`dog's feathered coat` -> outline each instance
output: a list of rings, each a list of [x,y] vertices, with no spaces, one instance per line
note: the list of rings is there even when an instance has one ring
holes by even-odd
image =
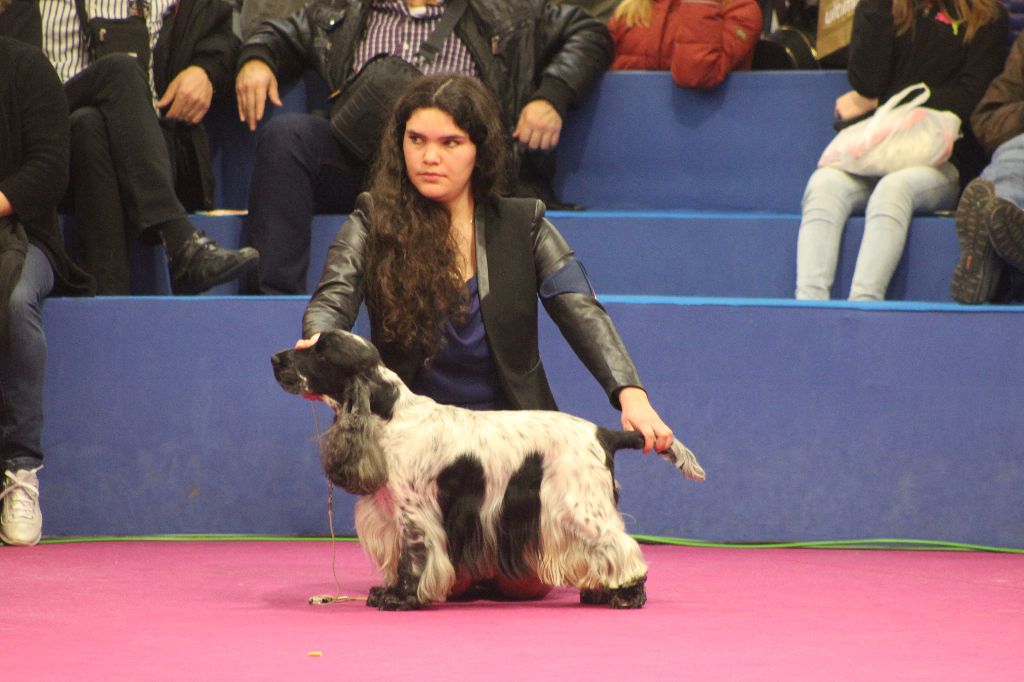
[[[382,363],[374,345],[347,331],[329,331],[308,349],[280,351],[273,359],[276,379],[287,392],[322,396],[337,414],[321,445],[321,462],[330,481],[361,497],[355,509],[356,530],[362,544],[382,575],[384,586],[371,591],[370,604],[391,610],[415,608],[446,597],[455,583],[457,568],[476,578],[534,576],[547,585],[569,585],[581,588],[583,601],[608,603],[616,607],[642,607],[647,569],[638,545],[626,532],[615,502],[612,461],[615,450],[643,446],[640,433],[612,431],[563,413],[544,411],[475,411],[444,405],[413,393]],[[677,441],[662,455],[691,479],[702,480],[705,474],[691,452]]]

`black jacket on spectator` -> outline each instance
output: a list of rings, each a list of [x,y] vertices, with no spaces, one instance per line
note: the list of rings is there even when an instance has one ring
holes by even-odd
[[[455,27],[455,34],[464,42],[480,72],[481,81],[500,99],[504,124],[512,131],[523,106],[534,99],[547,99],[562,116],[592,87],[611,62],[614,49],[606,27],[579,7],[549,3],[545,0],[470,0],[466,12]],[[297,77],[305,69],[314,69],[323,77],[332,92],[344,87],[351,78],[355,51],[370,14],[372,0],[314,0],[303,9],[283,19],[264,23],[243,45],[238,66],[255,57],[267,63],[281,80]]]
[[[892,0],[860,0],[856,8],[848,69],[849,81],[856,91],[867,97],[878,97],[880,104],[893,94],[912,84],[923,81],[929,85],[932,94],[925,106],[941,110],[950,110],[966,123],[989,83],[1002,69],[1007,53],[1008,17],[1004,9],[994,21],[980,27],[970,44],[964,41],[964,31],[954,33],[949,26],[929,16],[919,17],[913,30],[897,36],[892,13]]]

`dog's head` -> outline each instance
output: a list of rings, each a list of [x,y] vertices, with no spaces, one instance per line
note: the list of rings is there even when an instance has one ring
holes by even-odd
[[[336,414],[334,424],[323,436],[320,449],[321,461],[328,479],[354,494],[365,495],[376,490],[387,482],[387,464],[378,437],[382,422],[371,415],[390,420],[401,391],[401,381],[381,365],[379,353],[371,343],[354,334],[338,330],[321,333],[316,343],[307,348],[285,350],[273,355],[272,362],[277,381],[288,393],[320,395]]]
[[[378,351],[371,343],[354,334],[340,330],[322,332],[315,345],[302,349],[289,349],[277,353],[271,358],[275,377],[283,389],[296,395],[307,394],[323,396],[335,411],[366,411],[388,419],[400,389],[380,372],[381,363]]]

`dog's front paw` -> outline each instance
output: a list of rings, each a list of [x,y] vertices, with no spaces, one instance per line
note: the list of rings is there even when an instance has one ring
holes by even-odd
[[[644,577],[632,585],[609,590],[610,598],[607,603],[611,608],[620,609],[637,609],[643,607],[646,602],[646,596],[645,585],[646,577]]]
[[[580,592],[580,604],[597,604],[602,605],[610,603],[612,593],[608,590],[601,587],[596,589],[582,589]]]
[[[394,589],[383,586],[375,586],[370,588],[367,598],[366,603],[368,607],[376,608],[383,611],[407,611],[421,608],[425,605],[420,603],[415,595],[404,595]]]
[[[381,600],[386,591],[385,586],[375,586],[370,588],[366,602],[367,607],[379,608],[381,604]]]
[[[408,611],[422,608],[423,604],[418,601],[415,596],[406,596],[391,592],[384,592],[379,601],[378,608],[383,611]]]

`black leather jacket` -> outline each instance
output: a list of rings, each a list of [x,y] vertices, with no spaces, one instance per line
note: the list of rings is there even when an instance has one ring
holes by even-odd
[[[470,0],[467,10],[454,31],[468,48],[480,72],[481,81],[500,99],[505,125],[512,129],[523,106],[533,99],[546,99],[564,116],[595,83],[612,61],[614,48],[606,27],[577,6],[552,4],[544,0]],[[303,9],[279,21],[266,22],[243,45],[238,66],[255,57],[267,63],[281,81],[313,68],[326,80],[331,93],[344,88],[351,78],[355,51],[369,17],[372,0],[313,0]]]
[[[575,257],[559,231],[544,217],[544,204],[534,199],[504,199],[492,205],[478,205],[475,214],[478,286],[484,327],[496,368],[509,402],[517,409],[557,409],[539,356],[537,299],[541,283]],[[642,386],[635,367],[610,317],[592,294],[560,293],[541,298],[543,305],[577,355],[606,392],[613,406],[618,409],[618,390],[628,386]],[[352,329],[363,299],[364,247],[373,204],[369,194],[364,193],[332,243],[321,279],[303,318],[303,338],[333,328]],[[409,384],[423,365],[423,358],[380,343],[375,334],[375,313],[370,306],[371,338],[379,348],[383,362]]]

